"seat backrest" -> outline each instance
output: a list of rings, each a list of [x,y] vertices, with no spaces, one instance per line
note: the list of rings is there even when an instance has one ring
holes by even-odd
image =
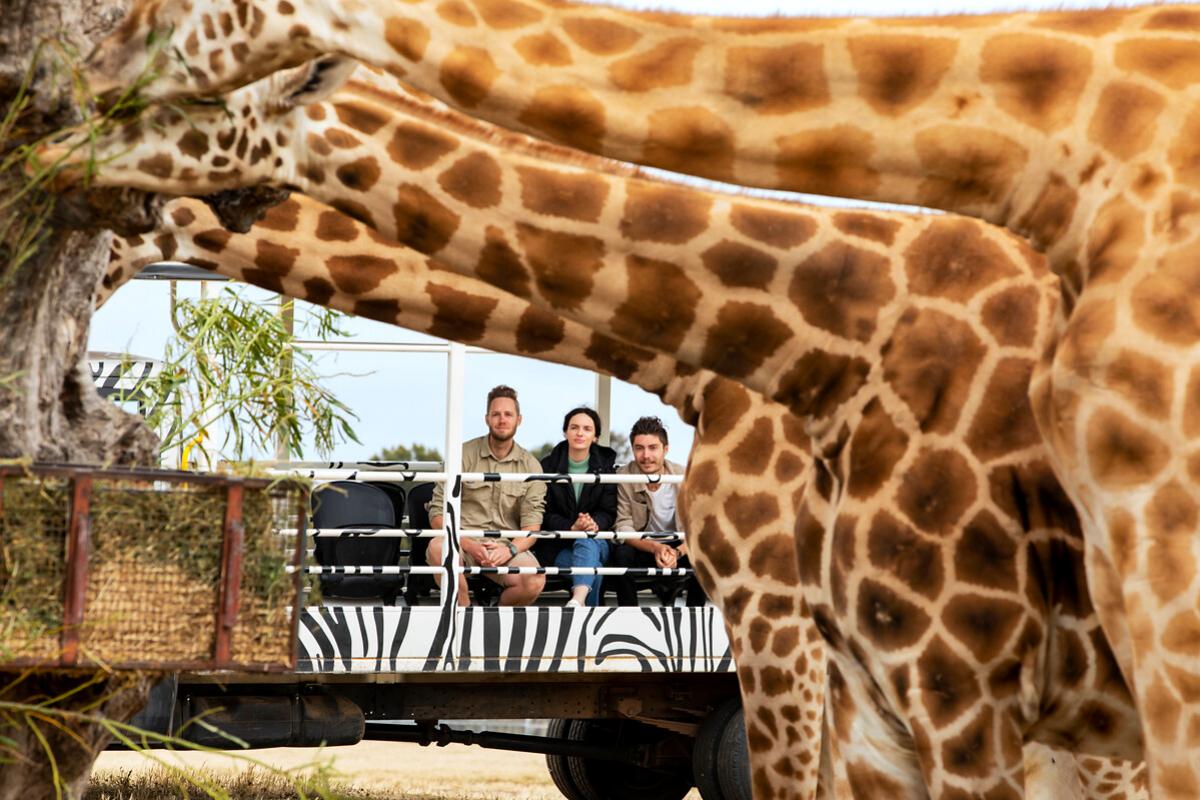
[[[398,525],[392,498],[387,491],[377,486],[349,481],[337,481],[318,487],[312,494],[313,526],[317,528],[393,528]],[[315,547],[316,561],[325,566],[398,566],[402,540],[398,538],[373,538],[367,534],[335,537],[317,537]],[[321,575],[322,596],[359,599],[380,598],[390,603],[402,589],[404,581],[403,575]]]

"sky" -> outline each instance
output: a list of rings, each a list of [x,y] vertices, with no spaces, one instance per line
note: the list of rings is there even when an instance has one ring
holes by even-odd
[[[438,354],[317,352],[315,356],[326,385],[359,416],[354,426],[362,443],[346,442],[327,455],[316,453],[309,442],[302,456],[307,459],[364,460],[387,446],[419,443],[443,450],[446,426],[446,357]],[[561,439],[562,415],[575,404],[594,404],[596,383],[593,373],[500,354],[468,355],[462,424],[464,439],[484,434],[484,399],[489,388],[502,382],[514,386],[521,396],[523,420],[516,439],[528,448]],[[161,358],[170,335],[168,283],[136,279],[120,289],[94,317],[88,349]],[[1098,3],[1093,0],[994,2],[987,0],[843,0],[835,6],[804,0],[739,0],[736,4],[738,16],[816,15],[905,15],[1110,6],[1147,4],[1136,0]],[[603,420],[610,429],[626,432],[639,415],[659,415],[666,424],[671,442],[670,458],[683,463],[691,446],[692,431],[673,410],[639,388],[613,380],[611,420]],[[434,338],[364,319],[347,318],[344,324],[356,342],[437,342]],[[651,3],[607,0],[607,5],[713,14],[730,14],[730,0],[657,0]],[[248,296],[263,302],[272,302],[272,294],[244,286]],[[199,284],[180,283],[179,296],[198,296]]]

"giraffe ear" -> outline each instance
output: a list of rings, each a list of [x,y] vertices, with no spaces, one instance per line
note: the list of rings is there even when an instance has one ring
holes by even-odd
[[[274,111],[282,112],[297,107],[319,102],[325,100],[342,86],[358,66],[358,62],[352,59],[338,56],[325,56],[309,62],[288,75],[280,91],[272,104]]]

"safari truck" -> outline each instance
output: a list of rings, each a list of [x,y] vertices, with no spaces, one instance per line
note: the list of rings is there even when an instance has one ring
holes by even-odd
[[[445,462],[272,462],[274,477],[302,476],[310,487],[298,507],[274,515],[270,531],[278,560],[295,592],[287,620],[289,658],[271,665],[237,659],[238,636],[226,637],[224,661],[203,658],[157,685],[135,725],[216,748],[350,745],[366,739],[438,745],[457,743],[544,754],[554,783],[571,800],[618,798],[678,800],[695,785],[705,800],[749,798],[749,768],[735,668],[722,618],[714,606],[688,607],[671,601],[671,584],[687,578],[691,570],[630,569],[642,589],[639,607],[563,607],[571,568],[531,567],[547,575],[547,588],[535,606],[492,606],[486,574],[521,568],[463,566],[458,543],[466,537],[597,536],[615,540],[646,536],[684,537],[676,534],[489,531],[457,529],[459,494],[464,481],[649,481],[642,475],[531,475],[465,474],[460,467],[466,347],[448,344],[423,346],[448,358]],[[544,735],[467,729],[462,720],[548,720]],[[444,530],[430,530],[427,506],[434,483],[445,482]],[[434,582],[433,577],[466,573],[473,603],[459,607],[456,579]],[[445,562],[430,567],[421,554],[431,539],[444,538]],[[608,379],[598,376],[597,407],[608,418]],[[112,380],[112,371],[93,366],[97,381]],[[217,625],[231,626],[227,604]],[[250,546],[225,542],[226,551]],[[626,571],[603,566],[602,575]],[[239,595],[224,587],[220,598]],[[669,591],[650,591],[655,582]],[[230,567],[222,561],[222,582]]]

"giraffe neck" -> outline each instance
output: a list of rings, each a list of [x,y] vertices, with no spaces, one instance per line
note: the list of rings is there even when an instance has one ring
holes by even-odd
[[[695,423],[697,397],[716,376],[688,368],[665,356],[623,344],[570,320],[563,320],[472,277],[458,275],[406,247],[383,239],[375,231],[307,197],[298,194],[272,209],[246,234],[228,233],[205,203],[187,198],[171,201],[164,211],[163,224],[152,235],[116,238],[110,264],[101,282],[100,303],[147,265],[164,260],[179,261],[284,295],[410,329],[504,353],[535,358],[617,377],[656,395]],[[317,232],[335,225],[342,232],[336,239],[322,238]]]
[[[245,30],[234,25],[225,36],[216,10],[182,19],[174,37],[195,52],[207,91],[229,88],[320,52],[340,52],[374,64],[472,115],[596,153],[709,178],[751,185],[943,208],[1009,225],[1047,248],[1072,235],[1070,218],[1089,203],[1063,207],[1075,193],[1101,192],[1117,165],[1137,155],[1166,106],[1162,89],[1178,88],[1193,57],[1195,21],[1187,7],[896,19],[735,19],[636,12],[535,0],[459,0],[434,5],[372,0],[343,5],[321,0],[297,0],[293,14],[251,13]],[[194,77],[170,74],[156,90],[162,95],[194,89]],[[240,46],[257,57],[216,59],[219,72],[201,56]],[[110,58],[93,61],[96,80],[122,73]],[[1043,222],[1049,203],[1057,219]]]
[[[216,112],[202,142],[189,153],[166,159],[146,155],[200,129],[196,113],[187,121],[154,120],[131,149],[126,131],[113,136],[113,156],[96,181],[190,194],[273,179],[282,172],[302,191],[377,228],[384,235],[433,256],[449,268],[481,279],[586,326],[722,374],[789,406],[797,414],[828,420],[863,381],[872,364],[880,362],[892,323],[925,294],[931,298],[959,280],[1002,296],[1006,280],[1027,274],[1022,264],[1033,255],[1023,243],[976,222],[947,218],[938,222],[899,214],[838,211],[705,191],[632,176],[602,159],[585,161],[589,169],[542,158],[544,147],[514,135],[483,135],[477,123],[455,124],[455,115],[353,84],[333,99],[271,118],[245,117],[231,96],[232,117]],[[258,123],[249,137],[247,118]],[[263,99],[250,87],[251,103]],[[317,232],[336,239],[338,231]]]

